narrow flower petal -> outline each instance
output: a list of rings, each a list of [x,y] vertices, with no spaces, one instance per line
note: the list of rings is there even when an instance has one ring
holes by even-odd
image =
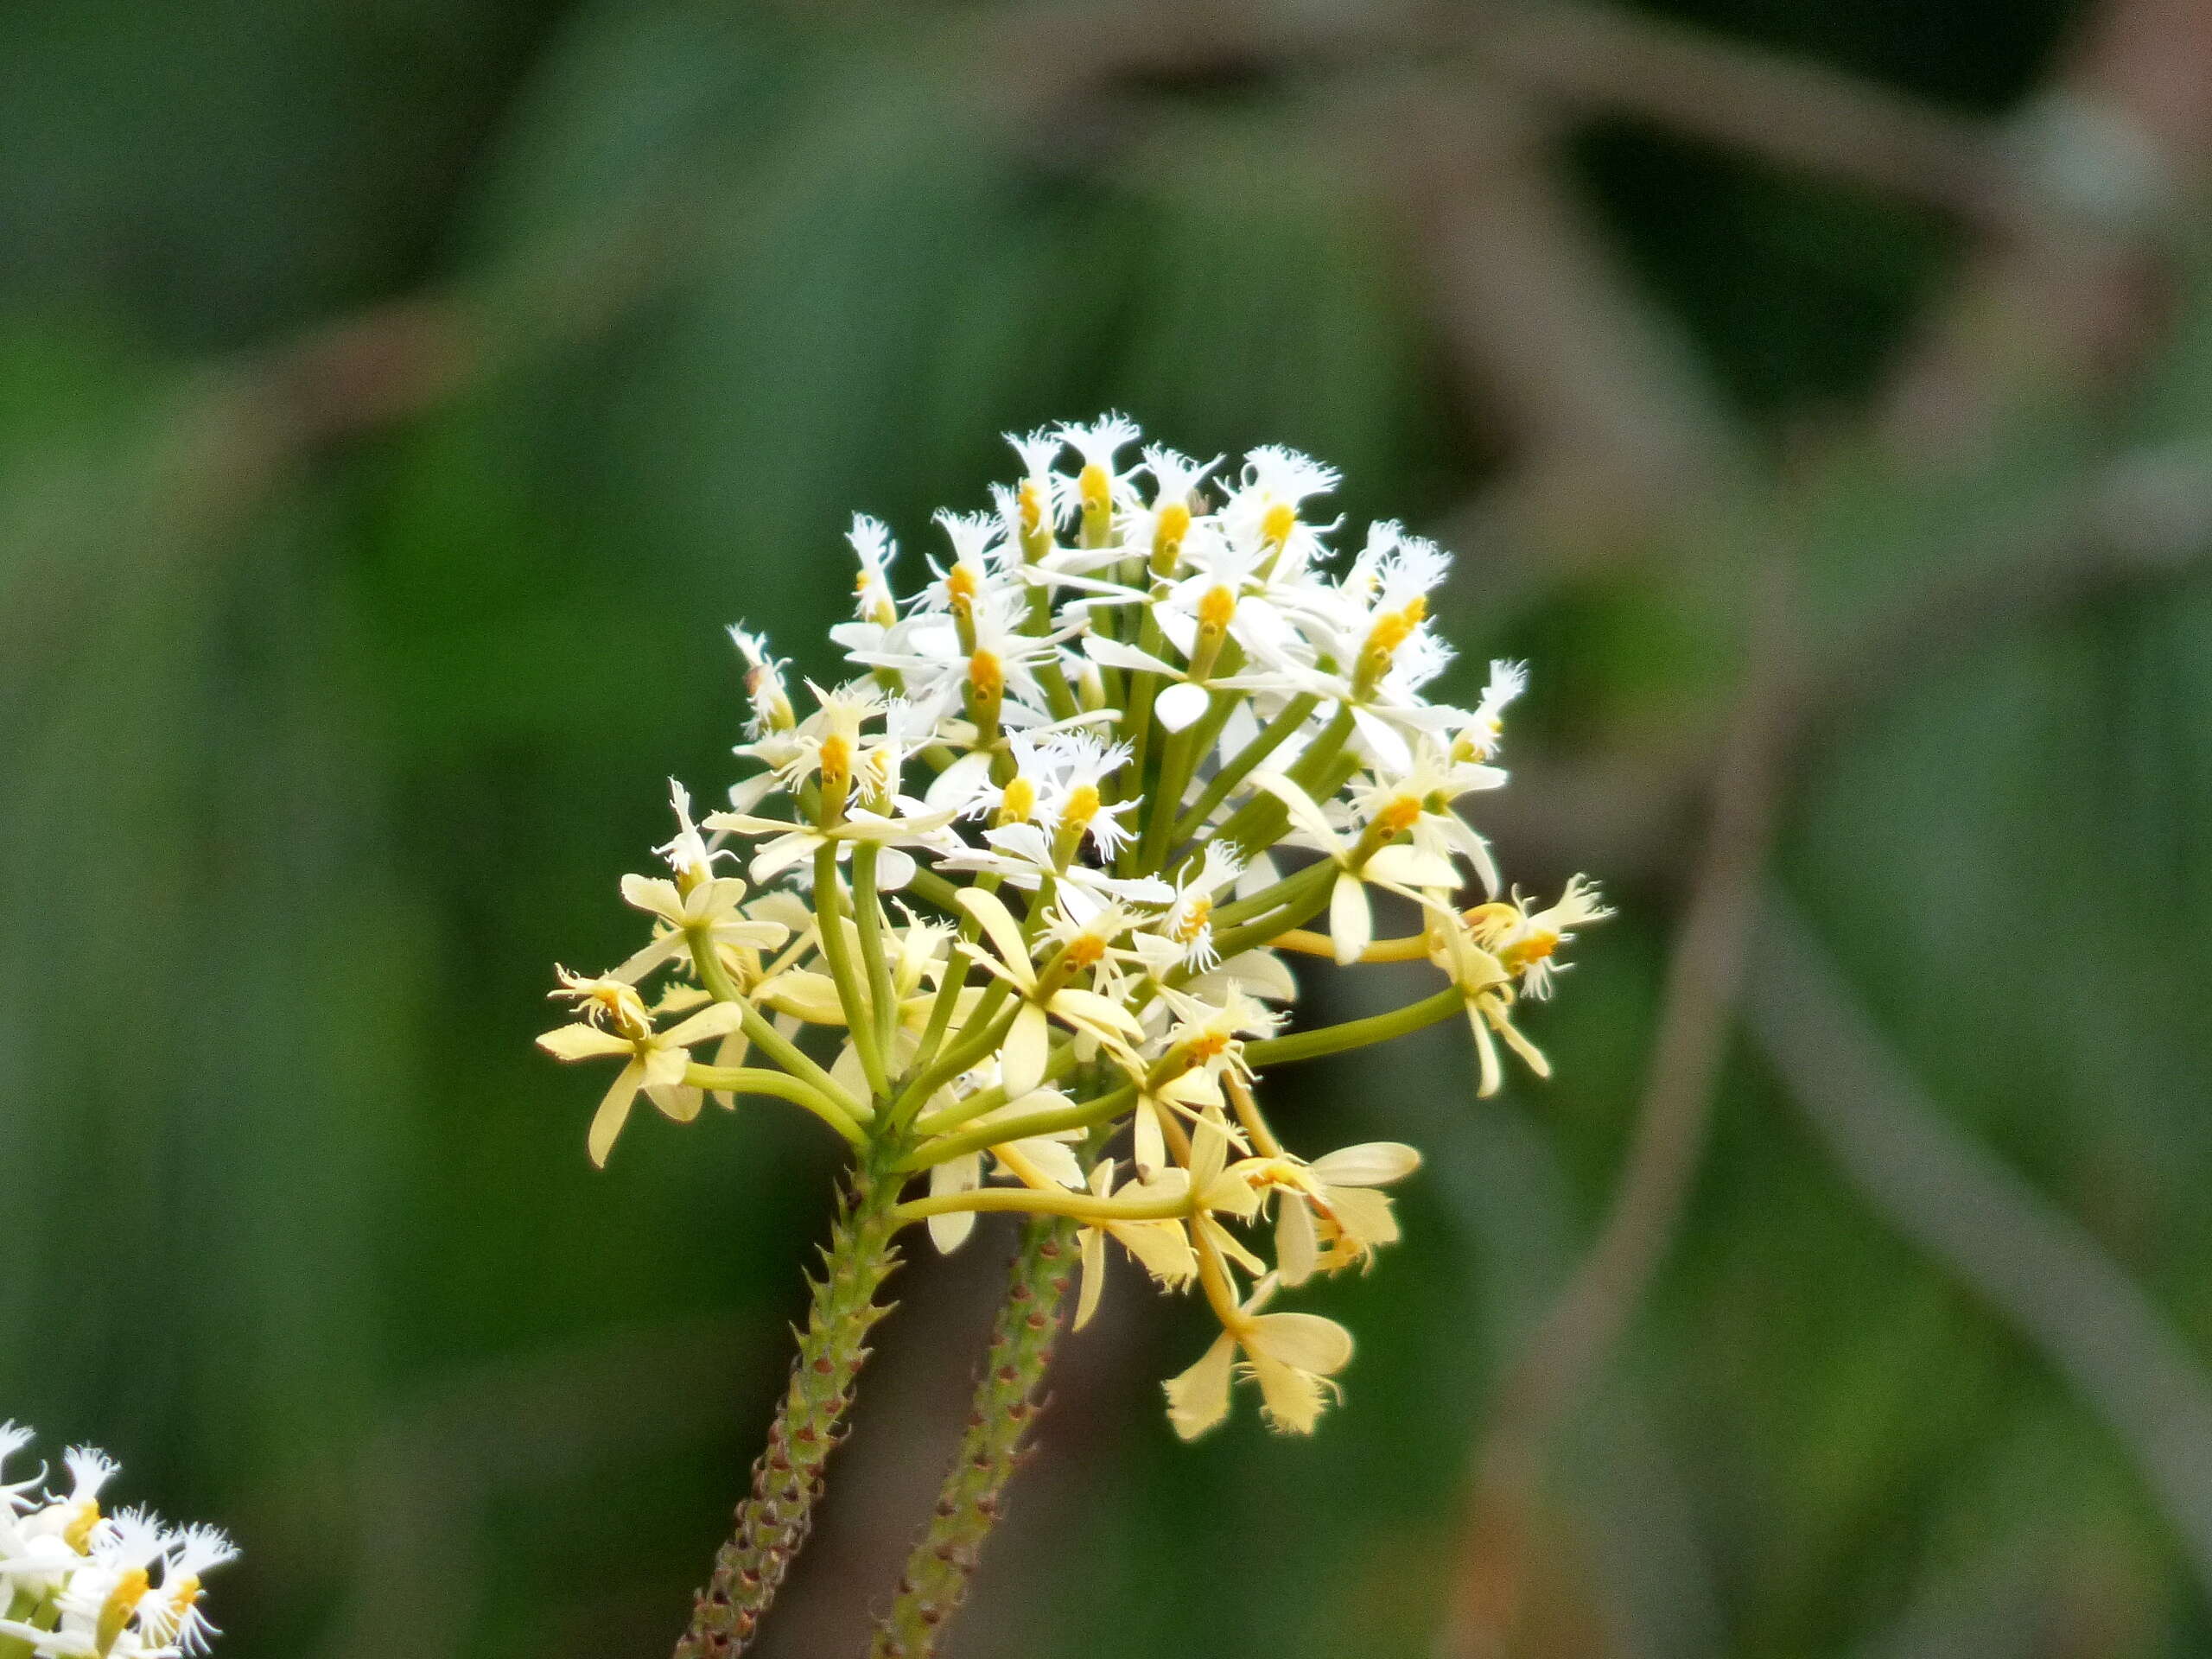
[[[1313,1161],[1311,1173],[1327,1185],[1375,1186],[1389,1185],[1409,1176],[1421,1166],[1421,1154],[1411,1146],[1395,1142],[1369,1142],[1340,1148]]]
[[[1105,1265],[1104,1235],[1101,1228],[1084,1228],[1080,1239],[1078,1269],[1080,1286],[1072,1328],[1078,1332],[1085,1328],[1096,1313],[1103,1290]]]
[[[1024,1003],[1017,1013],[1001,1054],[1002,1080],[1009,1096],[1018,1096],[1033,1090],[1043,1081],[1049,1056],[1051,1027],[1045,1011],[1033,1003]]]
[[[995,893],[974,887],[960,890],[957,901],[981,925],[1010,971],[1009,977],[1024,990],[1034,988],[1037,980],[1020,926],[1007,906]]]
[[[1306,1282],[1313,1274],[1319,1251],[1312,1211],[1302,1197],[1287,1191],[1277,1197],[1279,1207],[1274,1232],[1277,1268],[1281,1284],[1294,1287]]]
[[[1371,910],[1364,883],[1348,871],[1338,871],[1332,890],[1331,904],[1331,933],[1336,962],[1341,966],[1356,963],[1372,941],[1373,927]]]
[[[1228,1413],[1235,1343],[1230,1335],[1224,1332],[1196,1363],[1163,1385],[1168,1402],[1168,1420],[1177,1433],[1185,1440],[1195,1439],[1224,1420]]]
[[[588,1150],[594,1166],[604,1167],[612,1147],[627,1118],[638,1091],[644,1080],[644,1066],[634,1058],[621,1070],[608,1089],[594,1115],[588,1135]]]
[[[572,1024],[543,1033],[535,1039],[538,1046],[565,1062],[634,1052],[633,1042],[607,1031],[584,1024]]]
[[[1288,810],[1294,822],[1325,848],[1336,846],[1338,837],[1319,805],[1302,786],[1283,773],[1262,770],[1254,772],[1249,781],[1280,799]]]

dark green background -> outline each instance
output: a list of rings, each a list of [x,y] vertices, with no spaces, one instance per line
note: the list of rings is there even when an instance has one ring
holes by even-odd
[[[1122,407],[1186,452],[1287,442],[1344,468],[1350,513],[1402,517],[1463,547],[1439,620],[1465,656],[1446,694],[1467,696],[1492,652],[1535,659],[1501,832],[1509,868],[1540,892],[1587,861],[1622,907],[1531,1027],[1560,1075],[1478,1104],[1459,1027],[1274,1084],[1294,1145],[1405,1138],[1431,1160],[1402,1200],[1409,1236],[1371,1275],[1313,1297],[1359,1335],[1345,1402],[1310,1443],[1270,1440],[1252,1419],[1188,1449],[1167,1433],[1156,1386],[1204,1344],[1203,1310],[1152,1304],[1128,1270],[1095,1331],[1067,1344],[1049,1428],[956,1649],[967,1655],[1425,1656],[1441,1610],[1462,1478],[1497,1376],[1593,1230],[1626,1146],[1695,825],[1680,796],[1635,797],[1614,763],[1696,744],[1742,670],[1746,560],[1784,528],[1806,577],[1808,652],[1897,592],[2063,541],[2116,463],[2212,442],[2212,298],[2183,235],[2165,327],[2120,384],[2057,385],[1933,478],[1854,437],[1894,359],[1977,245],[1937,214],[1622,122],[1579,126],[1556,171],[1681,338],[1752,458],[1735,505],[1663,536],[1607,514],[1534,551],[1463,510],[1512,471],[1515,436],[1453,355],[1405,193],[1421,156],[1390,113],[1409,91],[1481,116],[1491,83],[1445,51],[1300,44],[1323,10],[1063,99],[1042,91],[1112,12],[689,3],[52,0],[0,17],[0,1411],[124,1456],[126,1497],[229,1526],[247,1550],[213,1598],[230,1659],[650,1655],[664,1650],[766,1422],[836,1160],[825,1135],[764,1102],[684,1128],[639,1119],[603,1174],[582,1151],[595,1081],[533,1052],[552,963],[611,963],[639,937],[613,885],[664,832],[664,778],[720,793],[742,708],[723,625],[744,618],[816,673],[849,588],[838,534],[857,508],[920,544],[933,505],[981,506],[1005,429]],[[2129,1451],[2041,1348],[1837,1168],[1751,1052],[1735,1055],[1685,1229],[1623,1354],[1554,1447],[1527,1652],[1568,1655],[2184,1655],[2212,1644],[2202,1583]],[[2159,543],[2174,564],[1987,626],[1971,606],[1894,655],[1796,756],[1780,854],[1789,884],[1943,1117],[2095,1239],[2199,1356],[2210,1343],[2212,617],[2201,511]],[[988,1224],[963,1256],[909,1271],[819,1536],[765,1654],[850,1653],[948,1447],[1008,1236]],[[1684,19],[1991,118],[2040,86],[2078,16],[2066,5],[1701,0]],[[307,397],[267,378],[300,330],[410,294],[456,324]],[[386,420],[364,412],[382,382],[454,353],[451,386]]]

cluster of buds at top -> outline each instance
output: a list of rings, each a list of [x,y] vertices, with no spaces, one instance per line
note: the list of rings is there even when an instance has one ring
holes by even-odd
[[[103,1511],[99,1496],[117,1471],[113,1462],[91,1448],[72,1448],[63,1459],[68,1485],[49,1488],[43,1467],[20,1479],[7,1466],[33,1440],[29,1429],[0,1421],[0,1659],[165,1659],[203,1650],[213,1631],[200,1605],[202,1575],[235,1554],[222,1533],[206,1526],[171,1529],[141,1510]]]
[[[1419,1154],[1395,1142],[1354,1146],[1306,1162],[1278,1142],[1255,1098],[1259,1067],[1383,1039],[1464,1010],[1480,1055],[1483,1093],[1499,1086],[1501,1042],[1541,1074],[1546,1062],[1514,1022],[1522,1000],[1547,995],[1574,930],[1607,913],[1579,879],[1548,908],[1503,893],[1491,849],[1458,804],[1506,781],[1497,762],[1503,711],[1524,683],[1516,664],[1495,664],[1477,708],[1445,707],[1421,695],[1450,659],[1427,611],[1446,557],[1394,524],[1376,524],[1349,560],[1332,555],[1307,505],[1337,482],[1330,469],[1280,448],[1255,449],[1233,479],[1158,447],[1128,464],[1135,428],[1116,417],[1013,440],[1024,473],[986,514],[939,514],[946,550],[902,601],[888,532],[856,519],[856,618],[831,630],[854,677],[798,705],[765,641],[733,629],[747,671],[750,776],[701,818],[679,785],[664,876],[625,878],[624,898],[653,918],[652,941],[604,976],[562,975],[579,1020],[539,1039],[561,1058],[620,1058],[588,1142],[602,1162],[640,1090],[670,1118],[690,1120],[709,1095],[772,1094],[815,1112],[889,1177],[926,1176],[928,1191],[899,1208],[951,1249],[985,1210],[1065,1214],[1084,1225],[1079,1324],[1093,1311],[1109,1238],[1166,1287],[1201,1290],[1223,1324],[1221,1340],[1167,1389],[1172,1422],[1190,1436],[1223,1418],[1236,1375],[1253,1377],[1274,1426],[1310,1430],[1352,1345],[1341,1325],[1274,1306],[1281,1291],[1366,1261],[1398,1232],[1383,1186],[1413,1172]],[[1397,1012],[1289,1037],[1277,1034],[1299,988],[1286,955],[1357,963],[1425,959],[1446,976],[1440,991]],[[1377,939],[1371,899],[1378,891],[1409,902],[1418,931]]]

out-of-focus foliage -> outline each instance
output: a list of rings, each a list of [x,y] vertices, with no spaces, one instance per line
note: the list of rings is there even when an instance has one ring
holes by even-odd
[[[1427,251],[1372,130],[1406,86],[1451,91],[1450,62],[1294,50],[1052,97],[1115,15],[652,3],[53,3],[0,18],[0,1414],[113,1446],[168,1509],[222,1518],[247,1550],[217,1598],[231,1658],[651,1654],[665,1649],[766,1419],[832,1160],[790,1114],[637,1126],[604,1175],[582,1154],[589,1086],[531,1051],[553,960],[595,968],[627,950],[612,884],[661,833],[665,776],[718,792],[741,710],[721,625],[743,617],[809,666],[849,591],[838,533],[861,508],[923,547],[931,506],[978,505],[1004,430],[1119,406],[1192,454],[1287,442],[1347,470],[1346,512],[1467,528],[1504,447],[1452,364]],[[1794,890],[1946,1117],[2089,1232],[2200,1355],[2211,1354],[2212,587],[2189,571],[2209,520],[2153,511],[2212,455],[2212,264],[2188,274],[2155,365],[2116,398],[2058,392],[1968,463],[1926,476],[1844,442],[1761,506],[1548,573],[1493,537],[1470,549],[1445,624],[1465,656],[1535,659],[1511,864],[1548,885],[1587,855],[1544,783],[1700,732],[1739,671],[1747,517],[1791,527],[1815,655],[1924,583],[2144,523],[2165,569],[1992,626],[1968,612],[1893,658],[1796,754],[1782,861]],[[1748,1054],[1733,1065],[1684,1236],[1611,1378],[1567,1435],[1537,1526],[1529,1653],[2181,1655],[2212,1641],[2202,1575],[2099,1414],[1981,1294],[1904,1242]],[[1402,1244],[1342,1298],[1363,1334],[1348,1402],[1312,1443],[1273,1442],[1249,1424],[1186,1449],[1166,1433],[1154,1386],[1202,1334],[1128,1301],[1065,1349],[1056,1413],[958,1647],[980,1655],[1426,1655],[1491,1386],[1588,1238],[1628,1143],[1688,837],[1661,832],[1541,1035],[1562,1075],[1478,1108],[1452,1042],[1313,1070],[1293,1109],[1315,1145],[1386,1135],[1429,1149]],[[1785,457],[1849,422],[1967,244],[1925,214],[1637,130],[1604,126],[1573,154],[1573,187],[1734,397],[1751,456]],[[948,1447],[995,1263],[912,1268],[817,1545],[764,1654],[849,1651]],[[1681,15],[1975,111],[2006,108],[2043,74],[2067,8],[1705,0]],[[305,451],[282,443],[289,410],[225,402],[264,349],[340,309],[422,289],[487,343],[459,391]]]

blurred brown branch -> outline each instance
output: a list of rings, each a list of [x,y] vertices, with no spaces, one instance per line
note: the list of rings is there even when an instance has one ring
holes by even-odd
[[[2079,1224],[1946,1119],[1861,1008],[1841,973],[1785,901],[1770,894],[1760,918],[1745,999],[1751,1032],[1838,1166],[1889,1223],[1987,1300],[2043,1352],[2118,1439],[2169,1519],[2202,1590],[2212,1594],[2212,1386],[2152,1302]]]
[[[2113,385],[2155,338],[2164,311],[2165,246],[2182,208],[2202,192],[2212,167],[2212,9],[2199,0],[2112,0],[2097,9],[2051,86],[2016,117],[2010,144],[2031,211],[2013,216],[1961,278],[1956,296],[1936,309],[1898,371],[1890,400],[1887,434],[1900,453],[1942,466],[1973,460],[2010,413],[2065,385]]]
[[[1134,75],[1189,73],[1221,61],[1357,60],[1374,53],[1471,52],[1493,95],[1494,111],[1446,123],[1433,251],[1443,282],[1477,303],[1453,304],[1447,333],[1532,443],[1534,477],[1560,480],[1535,499],[1562,505],[1595,474],[1643,480],[1624,505],[1631,514],[1659,499],[1658,482],[1707,475],[1719,448],[1703,395],[1683,397],[1700,374],[1687,349],[1614,279],[1590,233],[1560,192],[1546,132],[1565,114],[1629,114],[1976,218],[2010,198],[1997,154],[1974,124],[1852,78],[1605,7],[1506,5],[1437,20],[1344,16],[1300,22],[1249,8],[1140,3],[1124,6],[1037,5],[994,17],[987,29],[963,17],[943,27],[940,43],[975,84],[945,90],[963,107],[999,107],[1020,133],[1064,122],[1070,105]],[[563,245],[521,248],[476,278],[393,298],[308,331],[289,343],[211,369],[176,408],[157,467],[157,522],[219,534],[306,456],[425,415],[513,365],[590,336],[667,281],[702,223],[698,177],[654,181],[621,220]],[[981,94],[1019,87],[1011,101]]]
[[[1742,694],[1714,785],[1717,810],[1692,900],[1675,944],[1645,1103],[1608,1218],[1587,1259],[1500,1390],[1492,1424],[1475,1462],[1443,1651],[1455,1659],[1488,1659],[1508,1651],[1523,1586],[1545,1443],[1629,1319],[1683,1206],[1719,1075],[1769,821],[1786,784],[1777,759],[1799,733],[1877,695],[1897,658],[1885,646],[1917,643],[1967,614],[1982,626],[2068,599],[2127,563],[2096,516],[2117,503],[2107,498],[2020,558],[1936,577],[1809,668]],[[1936,332],[1901,378],[1893,431],[1954,457],[1989,436],[1994,414],[2037,382],[2022,366],[2031,350],[2052,363],[2142,351],[2144,327],[2133,289],[2154,265],[2153,226],[2133,222],[2117,238],[2086,227],[2048,179],[2025,175],[2016,196],[1997,149],[1963,124],[1914,127],[1915,111],[1872,152],[1931,169],[1947,200],[1961,189],[2010,248],[1981,280],[2008,304],[2017,340],[1972,327]],[[1739,63],[1714,82],[1697,62],[1668,61],[1663,38],[1630,29],[1609,55],[1602,14],[1570,11],[1564,28],[1535,41],[1524,73],[1537,75],[1564,60],[1599,86],[1652,87],[1655,104],[1680,99],[1693,118],[1715,111],[1780,131],[1783,150],[1816,153],[1834,129],[1835,105],[1802,77],[1783,94]],[[2143,106],[2142,127],[2163,137],[2178,170],[2205,149],[2212,73],[2176,80],[2140,43],[2161,25],[2186,59],[2212,43],[2212,12],[2122,3],[2094,35],[2088,73],[2121,111]],[[1447,334],[1510,345],[1508,386],[1589,384],[1650,388],[1648,357],[1618,331],[1580,330],[1564,343],[1541,328],[1520,334],[1517,311],[1489,309],[1491,295],[1462,274],[1446,313]],[[1711,734],[1700,732],[1662,758],[1645,754],[1593,791],[1613,799],[1611,823],[1648,844],[1679,818],[1673,808],[1706,775]],[[1548,429],[1557,410],[1570,410],[1599,461],[1580,481],[1602,494],[1619,466],[1639,472],[1637,454],[1570,397],[1522,414],[1522,435],[1539,454],[1569,454]],[[2164,1496],[2195,1547],[2209,1500],[2193,1476]],[[2196,1398],[2202,1385],[2185,1357],[2172,1354],[2160,1388]],[[1660,391],[1692,431],[1707,418],[1704,400]],[[1576,292],[1601,292],[1607,284],[1575,268]],[[1587,831],[1590,819],[1568,805],[1567,836]],[[1504,250],[1528,270],[1540,266],[1509,238]],[[1585,50],[1552,54],[1580,26]],[[1486,389],[1496,370],[1478,355],[1477,385]],[[1826,115],[1797,126],[1791,102]],[[1745,761],[1747,721],[1763,763]],[[1643,111],[1681,125],[1683,109]],[[1620,297],[1611,315],[1632,315],[1633,297]]]
[[[1506,474],[1445,529],[1449,540],[1503,553],[1525,580],[1555,579],[1563,569],[1620,548],[1638,548],[1747,482],[1743,439],[1686,332],[1630,279],[1563,167],[1564,131],[1553,112],[1504,82],[1471,87],[1464,78],[1425,79],[1393,99],[1366,148],[1386,146],[1385,174],[1395,181],[1431,312],[1474,424],[1496,430],[1506,452]],[[1482,563],[1486,602],[1497,603],[1497,560]]]
[[[2007,223],[2020,211],[2011,164],[1983,121],[1937,109],[1900,92],[1819,65],[1766,52],[1713,33],[1602,5],[1503,6],[1478,30],[1484,58],[1530,92],[1543,95],[1569,111],[1630,117],[1770,161],[1979,223]]]
[[[1794,628],[1786,563],[1770,567],[1748,652],[1750,664],[1712,785],[1713,804],[1704,853],[1670,957],[1657,1033],[1635,1134],[1599,1236],[1500,1387],[1475,1467],[1449,1622],[1440,1649],[1452,1659],[1484,1659],[1506,1652],[1521,1602],[1531,1510],[1550,1433],[1577,1405],[1625,1328],[1676,1230],[1702,1154],[1783,779],[1782,749],[1790,715],[1782,682]]]

